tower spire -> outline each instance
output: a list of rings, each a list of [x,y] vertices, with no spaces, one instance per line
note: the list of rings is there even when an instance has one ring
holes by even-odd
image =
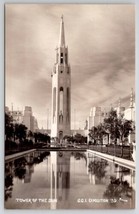
[[[64,29],[64,25],[63,14],[61,17],[60,27],[60,31],[59,44],[60,48],[61,47],[65,46],[65,36]]]
[[[58,47],[56,49],[56,61],[53,68],[52,77],[52,100],[51,129],[51,137],[57,138],[61,141],[65,135],[70,135],[71,115],[71,77],[71,73],[70,66],[68,62],[68,47],[65,46],[65,41],[64,26],[63,15],[61,16],[60,29],[60,34]]]

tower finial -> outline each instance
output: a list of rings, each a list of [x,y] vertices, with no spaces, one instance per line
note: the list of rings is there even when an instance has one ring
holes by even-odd
[[[63,14],[61,17],[60,30],[59,44],[60,48],[61,47],[65,46],[65,36],[64,29],[64,25]]]

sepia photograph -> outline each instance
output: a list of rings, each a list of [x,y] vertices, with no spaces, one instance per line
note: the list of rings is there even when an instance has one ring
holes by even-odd
[[[5,151],[4,204],[5,209],[44,209],[49,210],[70,209],[135,209],[136,193],[136,113],[135,90],[135,4],[28,4],[6,3],[4,12],[5,64],[5,140],[4,145]]]

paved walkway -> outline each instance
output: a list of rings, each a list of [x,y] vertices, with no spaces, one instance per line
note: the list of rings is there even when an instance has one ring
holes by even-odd
[[[109,161],[114,162],[124,167],[134,170],[136,169],[135,162],[128,160],[124,159],[114,156],[102,153],[88,149],[87,152],[90,153],[91,153],[101,158],[103,158]]]
[[[35,149],[30,149],[32,150],[23,151],[25,152],[20,152],[10,155],[5,156],[5,162],[9,161],[13,161],[11,160],[19,158],[31,152],[33,152],[37,150]]]

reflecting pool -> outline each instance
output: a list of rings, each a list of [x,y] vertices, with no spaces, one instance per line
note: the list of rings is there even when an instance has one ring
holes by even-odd
[[[5,163],[5,208],[10,209],[105,209],[132,209],[135,205],[135,171],[98,157],[87,152],[63,151],[54,151],[48,152],[36,151],[24,156]]]

